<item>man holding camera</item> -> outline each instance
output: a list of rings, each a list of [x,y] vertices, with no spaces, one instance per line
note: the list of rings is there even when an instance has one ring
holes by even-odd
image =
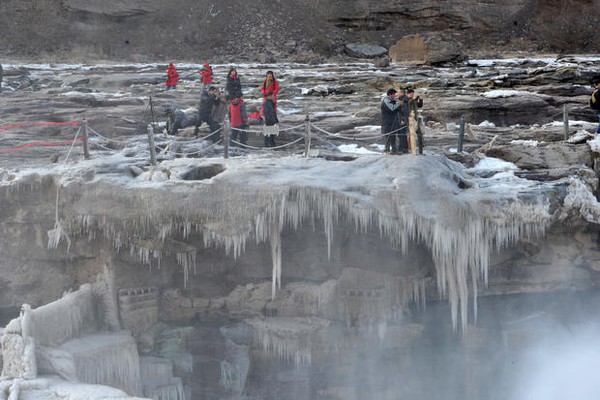
[[[410,149],[412,154],[417,154],[417,146],[418,148],[418,154],[423,154],[423,132],[422,121],[417,110],[423,107],[423,99],[419,96],[415,96],[415,92],[414,89],[408,89],[407,93],[409,109],[409,115]]]

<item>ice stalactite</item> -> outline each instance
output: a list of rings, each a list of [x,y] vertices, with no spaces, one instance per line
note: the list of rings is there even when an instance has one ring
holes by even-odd
[[[173,367],[171,362],[165,359],[156,357],[140,357],[140,367],[141,379],[143,386],[143,395],[154,400],[185,400],[185,393],[181,379],[173,376]]]
[[[270,242],[271,248],[272,266],[272,298],[275,298],[277,290],[281,288],[281,233],[279,230],[279,225],[277,221],[272,221],[271,228]]]
[[[273,354],[281,360],[285,362],[293,362],[298,368],[302,365],[310,364],[312,359],[313,344],[319,342],[312,336],[324,329],[329,325],[329,321],[315,317],[299,318],[270,317],[272,318],[253,318],[244,321],[254,329],[257,342],[262,346],[264,352],[269,355]]]
[[[126,331],[120,334],[101,335],[101,334],[88,335],[68,341],[59,348],[71,354],[73,358],[77,377],[81,382],[105,385],[123,390],[131,395],[141,395],[141,389],[140,366],[137,345],[133,337]]]
[[[222,360],[220,364],[220,384],[229,392],[234,395],[241,395],[245,387],[250,365],[249,346],[237,344],[227,337],[225,342],[226,350],[226,359]]]
[[[564,201],[566,210],[570,210],[573,209],[578,211],[582,218],[589,222],[596,224],[600,224],[600,204],[597,200],[594,195],[581,179],[572,177],[574,178],[570,178],[570,182],[568,193]]]
[[[93,291],[102,307],[101,308],[99,317],[102,321],[102,325],[111,331],[117,331],[121,329],[121,326],[119,320],[119,313],[117,301],[117,295],[115,285],[114,271],[112,270],[105,264],[101,273],[97,277],[96,281],[93,286]]]
[[[524,238],[543,235],[552,218],[546,193],[538,187],[509,193],[480,190],[474,184],[464,188],[459,184],[465,180],[463,167],[444,158],[426,156],[393,162],[389,159],[359,159],[350,164],[332,166],[324,161],[288,159],[290,166],[279,165],[280,172],[261,163],[215,176],[210,183],[189,189],[179,188],[171,192],[162,188],[136,187],[132,190],[114,191],[112,185],[103,182],[85,187],[87,191],[82,197],[81,188],[70,197],[63,194],[65,201],[70,200],[71,216],[68,233],[80,232],[86,234],[96,230],[103,233],[118,248],[129,247],[133,255],[148,265],[153,257],[159,260],[167,254],[176,254],[186,279],[195,260],[188,255],[171,253],[163,246],[167,237],[175,235],[191,239],[193,234],[201,235],[204,247],[223,247],[226,253],[239,257],[247,240],[270,244],[272,256],[272,287],[275,294],[280,285],[283,265],[281,234],[287,229],[296,230],[301,226],[321,227],[327,238],[327,256],[331,255],[334,227],[339,223],[354,223],[357,234],[376,232],[402,254],[409,254],[416,242],[427,247],[435,264],[437,287],[441,296],[449,298],[453,326],[467,327],[469,298],[473,295],[475,314],[478,287],[487,283],[490,253]],[[322,183],[314,177],[319,174],[325,175]],[[251,179],[256,179],[249,185],[245,184]]]

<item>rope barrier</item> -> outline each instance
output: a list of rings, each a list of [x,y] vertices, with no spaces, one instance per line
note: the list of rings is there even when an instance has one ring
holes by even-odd
[[[0,154],[4,154],[9,153],[16,151],[25,149],[30,147],[39,146],[51,147],[54,146],[62,146],[67,144],[71,144],[77,141],[85,139],[85,135],[72,140],[68,140],[59,142],[34,142],[28,143],[24,145],[13,148],[8,149],[0,150]]]
[[[285,148],[297,143],[304,139],[304,137],[300,137],[294,141],[283,145],[272,147],[264,147],[261,149],[268,150],[275,150]]]
[[[397,132],[398,130],[393,131],[389,133],[376,135],[374,136],[360,137],[349,137],[337,134],[331,133],[311,123],[311,127],[313,127],[317,130],[327,135],[327,136],[334,137],[340,139],[350,140],[357,141],[365,141],[377,139],[385,137],[390,134]]]
[[[0,130],[6,130],[20,128],[24,127],[41,126],[79,126],[80,122],[78,121],[73,121],[69,122],[29,122],[10,125],[0,126]]]

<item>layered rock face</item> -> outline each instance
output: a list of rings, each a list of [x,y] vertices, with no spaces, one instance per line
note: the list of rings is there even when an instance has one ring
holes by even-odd
[[[557,31],[574,32],[581,50],[593,50],[590,46],[597,38],[594,31],[582,29],[578,20],[590,26],[594,22],[585,18],[599,5],[581,1],[572,2],[567,6],[550,1],[513,1],[482,2],[457,0],[441,2],[427,1],[400,2],[331,1],[307,0],[291,2],[276,2],[263,0],[248,2],[241,0],[218,3],[207,1],[175,0],[168,4],[152,0],[139,0],[96,2],[88,0],[72,0],[23,3],[17,0],[6,0],[0,6],[0,44],[14,55],[39,55],[64,59],[117,59],[140,60],[156,59],[217,60],[280,60],[312,52],[327,56],[341,53],[345,43],[371,43],[389,48],[406,35],[441,32],[472,49],[489,50],[490,46],[510,44],[509,48],[530,50],[529,46],[517,44],[519,37],[540,45],[549,44],[563,51],[569,49],[558,46],[559,35],[546,27],[555,15],[565,16],[556,26]]]

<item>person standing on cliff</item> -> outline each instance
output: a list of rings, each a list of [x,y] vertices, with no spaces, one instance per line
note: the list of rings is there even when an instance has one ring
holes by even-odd
[[[277,112],[277,95],[280,89],[279,87],[279,83],[275,77],[273,71],[267,71],[265,78],[261,86],[261,94],[263,98],[263,105],[260,113],[262,117],[264,114],[264,104],[266,101],[268,92],[272,94],[272,99],[275,108],[275,112]]]
[[[393,88],[389,88],[381,103],[381,132],[385,137],[385,148],[384,153],[387,154],[398,154],[398,149],[397,144],[398,134],[401,128],[401,116],[400,118],[401,104],[396,100],[397,90]]]
[[[264,137],[265,147],[276,147],[275,136],[279,135],[279,121],[278,121],[276,105],[274,98],[274,94],[271,92],[267,92],[263,105],[264,119],[263,133]]]
[[[231,100],[229,106],[229,116],[231,127],[231,146],[235,145],[234,141],[237,141],[239,133],[239,143],[241,143],[243,148],[247,144],[248,132],[247,134],[248,122],[247,109],[241,93],[240,92],[239,96]]]
[[[210,85],[212,85],[213,81],[213,73],[211,65],[207,63],[203,64],[203,69],[199,72],[201,76],[201,84],[202,84],[201,88],[203,91]]]
[[[414,154],[423,154],[423,132],[422,123],[419,114],[419,109],[423,107],[423,99],[419,95],[415,96],[415,92],[414,89],[408,89],[407,93],[410,117],[409,118],[409,130],[412,141],[415,145],[411,146],[411,152]],[[416,135],[416,141],[414,140]]]
[[[242,88],[241,81],[238,74],[236,69],[232,67],[229,71],[227,77],[226,90],[225,88],[226,94],[226,99],[231,102],[234,99],[242,97]]]
[[[198,117],[196,121],[194,134],[198,137],[199,131],[199,127],[205,122],[207,123],[211,132],[209,136],[214,144],[218,141],[220,137],[219,131],[221,127],[220,125],[213,116],[213,108],[220,103],[221,99],[216,87],[212,86],[202,91],[199,107]]]
[[[168,67],[167,74],[167,80],[165,84],[166,88],[167,91],[172,89],[176,90],[180,77],[178,72],[176,69],[175,65],[171,62]]]

